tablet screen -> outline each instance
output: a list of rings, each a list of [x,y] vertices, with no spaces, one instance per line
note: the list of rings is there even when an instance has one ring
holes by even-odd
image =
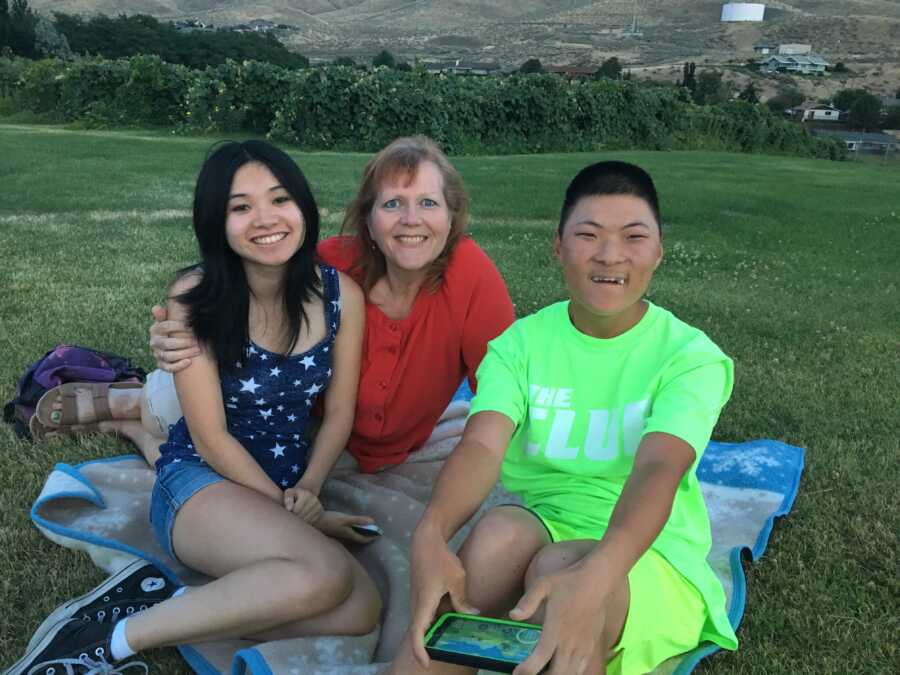
[[[444,629],[430,642],[430,646],[446,651],[498,660],[516,664],[525,660],[531,653],[540,638],[540,630],[474,619],[465,619],[457,617],[451,617],[446,621]]]

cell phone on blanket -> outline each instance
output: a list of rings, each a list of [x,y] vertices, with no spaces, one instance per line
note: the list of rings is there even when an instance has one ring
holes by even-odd
[[[442,614],[425,635],[425,649],[431,658],[440,661],[505,673],[512,673],[516,666],[529,656],[542,636],[540,625],[450,612]]]
[[[350,525],[350,527],[354,532],[363,536],[372,537],[382,536],[383,532],[376,524],[372,523],[370,524],[360,524]]]

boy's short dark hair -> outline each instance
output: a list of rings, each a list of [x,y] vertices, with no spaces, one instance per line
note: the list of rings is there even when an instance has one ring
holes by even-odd
[[[607,195],[632,195],[645,201],[652,211],[661,234],[661,220],[657,193],[653,182],[649,174],[641,168],[633,164],[620,161],[605,161],[590,165],[582,169],[571,181],[566,191],[557,231],[562,236],[564,226],[576,204],[584,197],[599,197]]]

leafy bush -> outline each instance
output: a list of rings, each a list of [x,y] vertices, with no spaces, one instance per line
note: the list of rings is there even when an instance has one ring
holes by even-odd
[[[35,62],[0,58],[0,97],[10,98],[23,110],[56,115],[59,119],[97,126],[166,126],[207,133],[250,131],[309,149],[375,151],[397,136],[419,133],[431,136],[453,154],[559,152],[627,148],[714,148],[748,152],[767,151],[822,157],[841,157],[836,145],[812,137],[801,127],[768,113],[765,108],[740,101],[697,107],[686,88],[630,81],[568,79],[553,75],[516,73],[505,77],[471,77],[429,73],[419,67],[407,72],[382,67],[369,70],[334,65],[316,69],[288,70],[268,63],[229,60],[197,71],[164,62],[154,55],[114,60],[83,56],[67,61],[49,59]]]
[[[62,112],[63,108],[60,94],[62,82],[66,68],[65,62],[53,59],[47,59],[27,63],[13,89],[13,99],[24,109],[36,113]]]
[[[0,97],[7,98],[11,98],[15,87],[26,68],[31,62],[23,58],[12,57],[10,58],[0,58]]]
[[[188,129],[210,132],[235,131],[245,130],[263,134],[267,133],[274,122],[276,103],[287,88],[289,72],[270,64],[253,61],[236,62],[229,60],[218,66],[211,66],[199,71],[192,71],[183,101],[184,115],[183,122]]]

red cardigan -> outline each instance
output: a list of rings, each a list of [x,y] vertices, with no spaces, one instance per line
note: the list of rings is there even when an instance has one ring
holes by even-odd
[[[348,447],[364,472],[372,472],[401,463],[427,439],[465,376],[475,390],[475,373],[486,351],[488,341],[502,333],[514,320],[513,306],[504,282],[493,263],[474,241],[467,237],[459,241],[452,254],[440,288],[435,292],[420,290],[408,317],[397,321],[391,320],[375,305],[367,302],[360,379],[354,424]],[[322,261],[347,273],[358,254],[359,242],[355,237],[337,236],[319,242],[317,251]]]

